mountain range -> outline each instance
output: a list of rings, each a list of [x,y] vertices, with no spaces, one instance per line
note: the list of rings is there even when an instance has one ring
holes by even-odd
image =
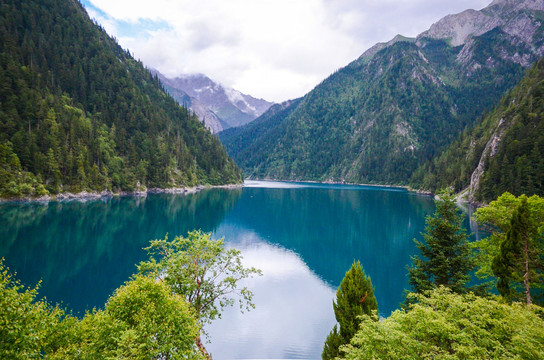
[[[264,113],[273,103],[244,94],[234,89],[222,85],[202,74],[187,74],[172,78],[168,78],[155,69],[149,70],[158,76],[164,87],[169,93],[178,103],[191,109],[206,126],[214,133],[233,127],[244,125],[252,121]]]
[[[257,178],[391,184],[403,185],[423,183],[414,177],[422,167],[428,165],[465,131],[469,131],[481,122],[484,114],[494,108],[504,94],[522,79],[527,69],[544,54],[544,2],[535,0],[496,0],[480,11],[470,10],[443,18],[415,38],[398,36],[388,42],[375,45],[354,61],[330,76],[302,98],[272,108],[251,124],[221,132],[220,138],[247,178]]]

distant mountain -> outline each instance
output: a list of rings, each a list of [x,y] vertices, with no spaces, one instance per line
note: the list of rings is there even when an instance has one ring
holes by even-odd
[[[273,103],[244,94],[234,89],[229,88],[215,82],[205,75],[199,74],[184,75],[174,78],[167,78],[158,71],[154,69],[150,70],[157,75],[167,90],[179,103],[188,107],[195,112],[199,119],[203,120],[208,128],[210,128],[212,132],[216,133],[229,128],[245,125],[264,113]]]
[[[364,183],[407,184],[417,168],[437,155],[467,127],[472,127],[482,114],[496,105],[503,94],[520,80],[527,68],[544,54],[544,2],[540,0],[497,0],[481,11],[469,10],[445,17],[416,38],[397,37],[388,43],[377,44],[353,62],[330,76],[299,101],[291,103],[279,118],[268,119],[266,112],[256,123],[268,122],[268,130],[254,134],[255,127],[248,125],[223,133],[220,138],[247,177]]]
[[[544,124],[544,58],[537,62],[518,85],[501,99],[500,104],[473,129],[466,131],[439,156],[417,170],[412,179],[412,186],[433,190],[449,186],[453,187],[456,192],[461,192],[469,201],[488,202],[507,191],[517,196],[523,194],[544,196]]]
[[[219,141],[193,116],[164,91],[159,81],[125,51],[100,27],[91,20],[78,0],[3,0],[0,11],[0,197],[34,196],[64,191],[77,192],[87,190],[141,190],[151,186],[163,188],[204,184],[220,184],[241,182],[241,174]]]

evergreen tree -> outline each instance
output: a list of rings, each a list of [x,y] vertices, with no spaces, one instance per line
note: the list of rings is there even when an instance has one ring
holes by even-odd
[[[336,324],[326,340],[322,354],[322,359],[333,359],[339,355],[339,348],[341,345],[348,344],[359,328],[359,316],[364,315],[371,315],[373,311],[377,311],[377,301],[374,295],[374,290],[370,278],[366,276],[361,266],[359,261],[353,263],[349,271],[347,271],[336,293],[336,302],[333,302],[335,317],[339,325],[339,331]]]
[[[528,305],[532,303],[531,288],[533,284],[537,285],[542,278],[542,274],[538,272],[539,266],[542,266],[542,256],[534,239],[538,239],[538,228],[531,223],[527,197],[523,195],[520,203],[512,216],[510,228],[507,233],[506,239],[501,243],[499,255],[494,258],[492,266],[493,271],[498,278],[497,284],[497,288],[501,294],[507,298],[512,298],[515,292],[511,287],[511,282],[523,283],[522,287],[525,296],[525,300]]]
[[[414,239],[423,258],[417,255],[412,257],[413,265],[409,270],[409,280],[414,292],[422,293],[442,285],[448,287],[455,292],[462,293],[467,290],[466,285],[470,278],[469,274],[474,267],[467,240],[468,236],[462,225],[462,216],[457,209],[453,195],[448,191],[443,191],[440,195],[440,200],[436,202],[436,210],[433,216],[427,216],[425,230],[422,234],[425,242],[420,242]]]

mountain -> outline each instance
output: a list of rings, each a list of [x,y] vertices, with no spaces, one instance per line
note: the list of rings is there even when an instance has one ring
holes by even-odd
[[[218,140],[192,115],[165,92],[158,79],[118,45],[101,27],[91,21],[81,4],[75,0],[3,0],[0,12],[0,197],[34,196],[65,191],[77,192],[85,190],[137,190],[147,187],[165,187],[232,183],[241,181],[240,172]]]
[[[412,186],[433,190],[449,186],[453,187],[455,191],[462,192],[468,200],[487,203],[507,191],[517,196],[523,194],[544,196],[544,158],[540,155],[544,153],[544,58],[537,62],[518,85],[504,96],[497,107],[491,112],[474,128],[466,131],[440,155],[417,170],[412,179]]]
[[[151,71],[157,75],[169,93],[181,104],[188,107],[195,112],[199,119],[203,120],[207,127],[214,133],[233,127],[244,125],[252,121],[264,113],[272,104],[266,100],[253,98],[252,96],[244,94],[234,89],[226,87],[201,74],[194,74],[184,75],[174,78],[167,78],[158,71],[153,69]]]
[[[350,64],[331,75],[300,100],[284,111],[285,117],[268,121],[270,129],[255,136],[252,126],[244,126],[219,135],[230,154],[248,177],[263,178],[393,184],[407,184],[417,168],[437,155],[467,127],[472,127],[480,115],[495,106],[504,92],[516,84],[530,65],[544,54],[544,39],[542,22],[544,18],[544,2],[532,0],[496,0],[481,11],[469,10],[445,18],[432,25],[430,29],[415,38],[398,37],[387,43],[377,44]],[[260,118],[266,121],[266,113]]]

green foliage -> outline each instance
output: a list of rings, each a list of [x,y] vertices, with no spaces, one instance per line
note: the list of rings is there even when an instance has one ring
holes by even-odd
[[[199,359],[200,355],[195,346],[194,339],[199,335],[199,326],[189,305],[181,296],[172,293],[169,287],[164,283],[153,278],[137,275],[123,286],[117,289],[107,302],[104,310],[100,310],[89,313],[78,323],[76,328],[77,338],[68,346],[55,354],[54,358],[109,359],[133,358],[138,359]]]
[[[135,190],[139,187],[192,186],[198,184],[220,184],[241,182],[241,175],[221,144],[196,118],[166,95],[157,78],[152,76],[142,63],[135,60],[98,26],[92,22],[79,2],[68,0],[40,0],[26,1],[8,0],[3,2],[0,11],[0,142],[2,154],[7,146],[19,160],[20,168],[13,173],[15,164],[8,166],[0,155],[0,197],[36,196],[46,192],[97,190]]]
[[[491,299],[481,298],[471,294],[459,295],[444,287],[440,287],[423,295],[413,295],[416,299],[410,309],[405,311],[397,310],[389,318],[378,322],[368,316],[364,316],[359,330],[352,340],[351,344],[343,347],[344,359],[540,359],[544,357],[544,330],[543,309],[537,306],[523,306],[519,304],[508,305]]]
[[[64,311],[56,307],[52,307],[43,300],[37,300],[37,287],[33,289],[26,288],[10,275],[7,268],[4,268],[3,258],[0,262],[0,359],[41,359],[44,354],[52,353],[65,344],[70,339],[71,327],[76,320],[73,318],[64,316]]]
[[[104,310],[96,310],[87,314],[80,320],[67,314],[57,307],[53,307],[44,300],[37,299],[37,288],[26,289],[8,273],[8,269],[0,261],[0,358],[5,359],[116,359],[128,357],[138,359],[200,359],[200,354],[195,346],[195,339],[198,335],[200,327],[191,308],[182,296],[173,294],[167,285],[150,277],[136,276],[114,292],[108,301]]]
[[[544,150],[544,59],[541,59],[528,71],[523,79],[515,88],[504,95],[498,106],[472,128],[467,128],[456,141],[439,155],[417,170],[411,180],[411,186],[433,190],[447,186],[452,186],[456,192],[465,189],[471,182],[471,177],[481,160],[483,167],[483,175],[474,195],[477,201],[487,202],[491,201],[507,191],[518,196],[522,194],[544,196],[544,162],[541,155]]]
[[[475,214],[475,218],[482,227],[492,233],[489,237],[473,243],[478,265],[477,275],[485,279],[495,275],[498,279],[497,289],[507,300],[520,300],[528,302],[535,301],[540,304],[544,303],[542,293],[538,290],[543,288],[544,272],[544,199],[535,195],[528,198],[524,195],[517,197],[509,193],[505,193],[496,200],[491,202],[488,206],[478,209]]]
[[[336,325],[327,338],[324,347],[322,354],[322,359],[332,359],[338,355],[338,350],[340,345],[347,344],[355,334],[359,327],[359,317],[363,315],[374,315],[377,310],[377,301],[374,295],[374,290],[370,278],[366,276],[361,266],[359,261],[353,263],[351,267],[346,273],[336,293],[336,302],[333,302],[335,317],[339,325],[339,332]]]
[[[523,75],[523,67],[507,59],[503,54],[514,57],[516,53],[523,54],[533,61],[537,59],[528,47],[520,43],[513,44],[510,36],[497,29],[474,39],[466,48],[450,46],[445,40],[420,39],[416,42],[402,40],[381,50],[369,59],[358,60],[334,73],[301,99],[285,105],[284,109],[273,108],[251,124],[221,133],[220,137],[230,153],[248,177],[262,178],[392,184],[408,184],[416,169],[431,159],[458,137],[465,127],[471,127],[484,112],[496,104],[505,91],[515,85]],[[421,184],[426,172],[420,171],[412,183]],[[468,63],[458,60],[467,53],[475,55]],[[532,14],[526,14],[539,26]],[[447,166],[442,170],[450,174]],[[424,183],[433,183],[432,179]]]
[[[467,240],[468,236],[462,225],[462,217],[456,205],[453,195],[448,191],[443,191],[436,203],[437,208],[434,215],[426,217],[426,226],[423,234],[424,242],[414,240],[423,257],[416,255],[412,257],[413,265],[409,270],[409,280],[413,290],[417,293],[421,293],[439,286],[445,286],[460,294],[467,291],[466,285],[470,278],[469,274],[474,267]]]
[[[225,248],[223,239],[217,240],[212,240],[211,235],[197,231],[188,232],[188,238],[179,236],[170,241],[165,236],[165,239],[152,241],[150,246],[146,248],[150,256],[150,260],[139,265],[138,270],[143,273],[149,273],[163,280],[177,294],[185,298],[193,309],[196,316],[200,323],[204,324],[221,317],[221,311],[224,307],[234,305],[237,296],[241,311],[253,309],[252,292],[246,287],[239,287],[239,281],[257,275],[261,275],[261,271],[252,267],[248,269],[241,264],[242,257],[240,251],[234,248]],[[197,344],[205,357],[209,357],[198,337]]]

